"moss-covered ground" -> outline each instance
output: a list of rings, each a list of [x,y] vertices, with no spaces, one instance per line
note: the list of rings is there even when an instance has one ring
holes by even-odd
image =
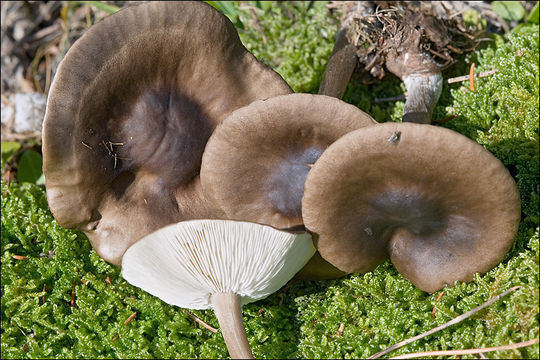
[[[465,321],[389,354],[393,355],[416,351],[496,346],[539,338],[539,227],[538,208],[539,172],[538,158],[539,42],[538,25],[525,25],[484,45],[484,49],[461,59],[461,65],[454,67],[454,75],[466,75],[470,63],[475,61],[477,71],[497,69],[497,74],[476,80],[475,91],[468,90],[468,83],[447,84],[435,113],[436,122],[460,132],[483,145],[505,164],[518,183],[522,201],[522,222],[514,245],[502,263],[484,275],[477,275],[473,282],[445,289],[438,302],[439,292],[431,294],[418,290],[400,275],[388,261],[365,275],[350,275],[338,280],[314,282],[296,282],[266,299],[244,307],[244,319],[249,341],[257,358],[364,358],[392,344],[431,329],[469,310],[513,286],[521,288]],[[27,183],[7,183],[2,179],[1,188],[1,358],[222,358],[228,356],[222,336],[198,325],[181,309],[169,305],[123,281],[117,267],[109,265],[97,256],[82,233],[61,228],[50,215],[43,187]],[[236,19],[243,42],[256,56],[275,69],[299,92],[315,92],[331,50],[336,25],[329,22],[326,9],[317,3],[307,12],[307,1],[269,8],[237,9]],[[399,95],[405,89],[396,79],[388,79],[373,85],[350,84],[344,99],[383,121],[398,121],[404,102],[375,103],[373,98]],[[535,345],[520,349],[486,353],[487,358],[538,358],[539,346]],[[213,326],[219,327],[212,311],[192,311],[196,316]],[[255,20],[258,26],[245,26]]]

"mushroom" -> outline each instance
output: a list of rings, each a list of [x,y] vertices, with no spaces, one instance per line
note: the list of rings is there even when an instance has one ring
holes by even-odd
[[[343,96],[358,61],[356,54],[356,47],[349,42],[347,38],[347,26],[342,26],[335,36],[335,42],[334,47],[321,81],[318,93],[324,95],[335,97],[341,99]]]
[[[43,167],[50,210],[61,226],[84,230],[97,254],[111,263],[119,265],[124,251],[141,237],[165,225],[186,219],[219,217],[221,213],[207,202],[201,191],[199,176],[201,158],[206,143],[216,125],[234,110],[257,100],[291,92],[290,88],[279,75],[258,61],[244,48],[232,23],[223,15],[206,3],[193,1],[189,2],[150,2],[123,9],[93,26],[70,49],[60,65],[50,91],[43,128]]]
[[[349,2],[335,1],[329,6],[341,13],[341,26],[337,34],[333,52],[329,61],[319,89],[319,94],[342,97],[353,72],[356,62],[362,63],[365,82],[371,82],[382,79],[388,71],[401,79],[406,84],[407,96],[402,118],[403,122],[430,123],[433,110],[441,94],[443,83],[441,71],[456,62],[452,56],[473,50],[479,42],[477,39],[480,32],[476,26],[468,26],[461,15],[470,9],[476,8],[480,10],[486,5],[481,2],[459,2],[437,1],[424,2],[410,1],[359,1]]]
[[[458,281],[471,281],[475,273],[485,273],[501,261],[514,241],[521,215],[519,193],[513,178],[501,162],[479,144],[452,130],[433,126],[408,123],[384,123],[351,132],[332,144],[319,158],[307,176],[302,204],[302,213],[306,228],[313,233],[316,246],[322,257],[340,270],[347,272],[365,273],[389,256],[398,271],[421,290],[432,292]]]
[[[309,259],[315,251],[310,235],[304,232],[295,234],[259,224],[226,220],[192,220],[169,225],[154,232],[137,242],[126,251],[122,263],[122,276],[130,283],[144,290],[170,304],[184,308],[197,309],[206,309],[213,308],[219,323],[227,347],[232,358],[253,358],[242,322],[241,306],[266,297],[281,288]]]
[[[249,221],[266,224],[283,229],[302,225],[301,202],[305,179],[310,169],[321,154],[329,145],[350,131],[377,123],[370,116],[355,107],[335,98],[320,95],[302,94],[289,94],[255,102],[232,113],[223,123],[218,126],[208,142],[203,155],[201,170],[201,179],[203,190],[211,201],[230,219]]]
[[[218,126],[208,142],[203,155],[201,170],[201,180],[203,189],[208,198],[228,219],[250,221],[270,225],[283,230],[302,226],[301,202],[305,179],[310,169],[321,154],[329,145],[345,134],[361,127],[373,125],[376,121],[359,109],[340,100],[328,96],[305,94],[289,94],[255,102],[234,112]],[[310,262],[298,275],[299,279],[321,279],[336,278],[345,274],[316,254]]]

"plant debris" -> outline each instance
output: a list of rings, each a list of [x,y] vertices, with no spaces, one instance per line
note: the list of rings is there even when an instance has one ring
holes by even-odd
[[[337,332],[336,336],[338,337],[342,337],[341,336],[344,330],[344,323],[340,323],[340,325]]]
[[[72,1],[68,2],[58,1],[2,1],[1,6],[1,69],[2,118],[2,141],[21,141],[30,139],[41,140],[41,125],[45,109],[45,100],[58,65],[69,48],[94,23],[109,15],[103,6],[110,6],[107,10],[132,5],[131,1],[100,1],[92,2]]]
[[[403,122],[431,123],[432,114],[441,94],[443,84],[441,72],[457,62],[458,56],[471,52],[476,49],[480,42],[486,40],[487,28],[494,28],[500,16],[493,12],[489,3],[477,1],[468,2],[434,1],[430,2],[396,1],[357,1],[353,2],[333,1],[328,7],[340,18],[341,28],[337,33],[333,52],[330,58],[318,93],[339,98],[342,97],[353,72],[357,59],[361,67],[360,80],[366,84],[377,82],[390,73],[401,79],[405,84],[408,93],[402,117]],[[474,64],[469,79],[471,91],[474,91]]]
[[[124,324],[127,325],[134,319],[137,314],[137,312],[132,313],[125,321]]]
[[[183,312],[189,316],[191,318],[197,323],[204,327],[212,332],[217,333],[218,331],[219,330],[215,328],[205,322],[187,310],[183,308]]]
[[[458,323],[466,319],[480,311],[496,302],[503,297],[521,288],[519,286],[515,286],[496,296],[482,304],[451,320],[424,333],[411,338],[407,339],[389,347],[388,348],[373,355],[367,358],[370,359],[375,359],[380,357],[390,352],[402,347],[415,341],[425,337]]]
[[[383,78],[389,71],[401,78],[408,73],[414,72],[419,68],[424,69],[427,65],[420,62],[411,64],[406,67],[401,66],[401,59],[408,53],[410,58],[415,54],[429,53],[432,60],[431,66],[436,70],[444,69],[455,63],[455,55],[474,50],[478,44],[480,36],[484,31],[476,26],[466,24],[461,13],[471,7],[486,8],[487,4],[480,2],[474,2],[480,4],[468,4],[471,2],[452,2],[444,1],[422,2],[374,1],[362,1],[352,2],[334,1],[329,6],[341,19],[342,26],[346,31],[349,42],[356,47],[356,54],[365,71],[364,82],[369,83]]]
[[[479,354],[496,351],[503,350],[511,350],[533,345],[539,343],[539,338],[519,343],[513,344],[503,345],[494,347],[471,349],[448,350],[438,351],[429,351],[423,352],[409,353],[393,357],[393,359],[406,359],[423,357],[430,356],[455,356],[475,354]]]

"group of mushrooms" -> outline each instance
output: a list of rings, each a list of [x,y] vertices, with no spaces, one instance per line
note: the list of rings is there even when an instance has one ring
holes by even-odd
[[[354,106],[330,96],[294,93],[284,80],[245,49],[231,21],[204,2],[151,2],[125,8],[92,27],[73,45],[58,68],[49,96],[43,129],[43,156],[49,206],[59,225],[84,231],[96,252],[108,262],[121,266],[124,279],[173,305],[195,309],[214,308],[231,357],[253,357],[242,325],[241,306],[272,294],[292,278],[329,279],[352,273],[367,273],[389,256],[398,271],[421,290],[432,292],[458,281],[471,281],[474,273],[484,273],[500,262],[514,241],[521,214],[517,185],[501,162],[479,145],[454,131],[426,124],[404,123],[379,123]]]

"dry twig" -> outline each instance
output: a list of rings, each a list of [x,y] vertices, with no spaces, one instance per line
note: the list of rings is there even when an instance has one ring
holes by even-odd
[[[75,307],[76,306],[75,299],[75,288],[76,282],[73,282],[73,284],[71,296],[71,301],[70,303],[72,307]]]
[[[383,98],[375,98],[374,101],[376,103],[386,102],[401,101],[405,101],[406,99],[406,93],[395,96]]]
[[[431,356],[453,356],[475,354],[480,354],[488,352],[504,350],[510,350],[524,347],[533,345],[539,343],[539,338],[519,343],[513,344],[503,345],[494,347],[471,349],[451,350],[435,351],[431,351],[412,353],[403,354],[392,358],[393,359],[406,359],[422,357]]]
[[[194,320],[194,321],[198,323],[205,328],[215,333],[219,332],[218,331],[217,329],[211,326],[194,315],[185,309],[182,311]]]
[[[344,323],[340,323],[340,325],[337,332],[336,336],[338,337],[342,337],[341,336],[344,330]]]
[[[473,91],[475,90],[474,81],[474,73],[475,63],[473,62],[470,67],[469,76],[469,87],[471,91]]]
[[[447,83],[453,83],[457,82],[466,81],[470,79],[470,75],[466,75],[457,77],[451,78],[446,80]],[[477,78],[480,78],[489,76],[497,72],[498,70],[496,69],[494,70],[492,70],[480,73],[473,75]]]
[[[436,300],[436,303],[440,301],[440,300],[444,294],[444,291],[442,291],[438,296]],[[433,308],[432,313],[432,318],[435,319],[436,308],[436,304]]]
[[[127,325],[134,319],[137,314],[137,312],[134,312],[133,314],[128,317],[129,318],[125,320],[124,324]]]
[[[260,33],[262,39],[264,44],[267,44],[267,39],[259,21],[259,18],[256,11],[257,8],[251,5],[241,5],[240,8],[243,9],[248,9],[250,13],[252,20],[253,27]]]
[[[388,348],[368,357],[368,359],[375,359],[380,357],[392,351],[402,347],[415,341],[430,335],[462,321],[468,318],[483,309],[491,305],[503,297],[520,288],[520,286],[515,286],[494,297],[486,302],[447,322],[428,331],[424,333],[400,342],[389,347]]]

